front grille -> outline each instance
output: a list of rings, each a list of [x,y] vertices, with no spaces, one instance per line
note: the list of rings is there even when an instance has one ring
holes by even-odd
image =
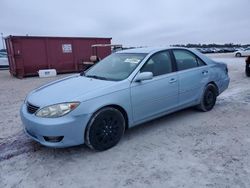
[[[27,103],[27,111],[31,114],[33,114],[40,108],[29,103]]]

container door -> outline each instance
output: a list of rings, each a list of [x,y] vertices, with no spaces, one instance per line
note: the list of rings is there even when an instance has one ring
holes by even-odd
[[[84,62],[90,62],[90,58],[92,54],[92,50],[91,45],[95,44],[95,40],[91,39],[82,38],[78,38],[74,40],[74,54],[76,66],[78,71],[86,70],[89,66],[89,65]]]
[[[92,55],[96,55],[97,56],[101,59],[102,59],[111,54],[111,46],[108,46],[104,47],[94,47],[96,48],[92,49],[93,53]],[[110,39],[96,39],[96,44],[111,44],[111,43]]]
[[[12,75],[15,75],[16,73],[16,68],[14,56],[13,46],[12,45],[11,38],[9,38],[5,39],[5,40],[7,51],[8,58],[9,64],[9,70]]]
[[[16,72],[15,75],[16,77],[20,78],[24,77],[25,73],[23,64],[22,53],[22,46],[19,41],[15,40],[11,41],[13,42],[13,49],[14,53],[15,65],[16,70],[14,71]]]
[[[76,71],[77,69],[74,62],[73,47],[73,42],[72,40],[64,39],[53,39],[48,41],[49,51],[50,55],[50,64],[51,68],[53,68],[57,70],[57,72],[69,72]]]
[[[39,38],[31,38],[29,39],[24,39],[20,40],[20,44],[23,45],[19,48],[22,50],[18,52],[18,57],[20,57],[21,58],[23,62],[23,66],[25,75],[37,75],[39,70],[46,69],[48,69],[47,59],[46,48],[46,44],[44,40]]]

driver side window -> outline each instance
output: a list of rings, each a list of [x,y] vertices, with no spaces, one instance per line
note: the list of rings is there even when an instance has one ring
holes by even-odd
[[[164,52],[160,52],[153,55],[146,63],[143,67],[142,67],[140,72],[152,72],[153,74],[153,76],[157,76],[165,74],[172,72],[172,68],[171,57],[169,53],[170,52],[165,51]]]

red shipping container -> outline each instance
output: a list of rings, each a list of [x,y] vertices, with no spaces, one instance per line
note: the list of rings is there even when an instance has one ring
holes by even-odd
[[[111,38],[92,38],[70,37],[48,37],[26,36],[10,36],[5,39],[6,45],[11,74],[19,78],[23,78],[25,76],[38,75],[38,71],[42,69],[56,69],[57,73],[62,73],[79,72],[89,67],[82,62],[89,62],[92,55],[96,55],[100,60],[107,56],[111,54]],[[96,44],[109,44],[104,47],[91,47]]]

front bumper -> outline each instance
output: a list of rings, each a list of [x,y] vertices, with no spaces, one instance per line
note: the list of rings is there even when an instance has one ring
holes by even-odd
[[[92,114],[87,114],[79,115],[75,116],[70,113],[62,117],[56,118],[41,118],[27,112],[26,104],[23,104],[20,110],[21,119],[24,126],[24,130],[27,134],[29,136],[41,144],[50,147],[54,147],[58,148],[79,145],[84,143],[84,135],[85,129],[90,118]],[[54,142],[46,141],[45,137],[64,137],[60,142]]]

